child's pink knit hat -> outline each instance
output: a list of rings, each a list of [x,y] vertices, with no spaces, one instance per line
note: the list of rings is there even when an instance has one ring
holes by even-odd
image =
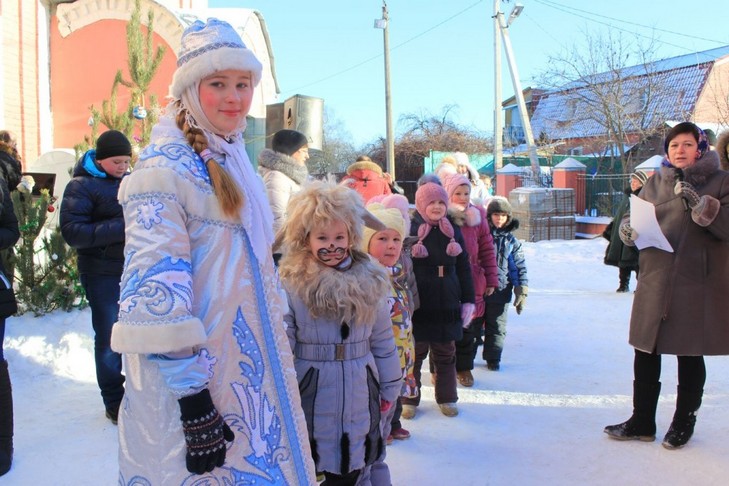
[[[450,256],[456,256],[462,252],[462,247],[454,240],[454,230],[449,220],[445,216],[436,221],[430,220],[426,215],[426,209],[429,204],[435,201],[442,201],[447,208],[448,204],[448,195],[443,187],[435,183],[430,182],[423,185],[416,191],[415,200],[416,209],[425,222],[418,227],[418,242],[412,247],[411,254],[413,258],[424,258],[428,256],[428,252],[423,242],[435,224],[437,225],[442,233],[450,238],[445,252]]]
[[[442,201],[447,208],[448,202],[448,195],[445,189],[441,185],[431,182],[419,187],[416,192],[415,199],[415,203],[416,209],[425,220],[427,221],[425,214],[426,207],[433,201]]]
[[[457,188],[462,185],[467,185],[470,189],[471,185],[469,179],[465,175],[461,174],[452,174],[445,177],[444,184],[449,200]]]

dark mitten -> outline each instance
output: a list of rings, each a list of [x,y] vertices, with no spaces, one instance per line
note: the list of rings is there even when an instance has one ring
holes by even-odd
[[[721,205],[717,199],[708,195],[699,196],[694,187],[690,183],[683,181],[677,181],[674,187],[674,193],[682,197],[688,206],[692,211],[692,219],[699,225],[703,227],[707,226],[712,223],[718,214]]]
[[[187,448],[186,465],[188,471],[195,474],[201,474],[212,471],[215,467],[219,467],[224,464],[227,451],[225,441],[233,441],[234,435],[232,431],[224,421],[214,406],[208,389],[204,389],[200,393],[184,397],[178,400],[181,413],[181,420]]]

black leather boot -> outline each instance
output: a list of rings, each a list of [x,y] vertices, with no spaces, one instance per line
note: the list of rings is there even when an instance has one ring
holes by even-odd
[[[13,453],[13,414],[12,393],[7,361],[3,360],[0,363],[0,477],[8,472],[11,466]]]
[[[624,293],[629,291],[629,282],[631,270],[624,268],[619,268],[619,286],[616,292],[620,293]]]
[[[696,421],[696,414],[702,402],[703,390],[689,390],[679,385],[677,388],[677,404],[673,419],[668,431],[664,437],[663,446],[668,449],[678,449],[684,446],[689,441],[693,434]]]
[[[658,399],[660,392],[661,386],[660,382],[654,383],[645,383],[634,381],[633,386],[633,414],[627,421],[622,423],[605,427],[604,431],[611,438],[618,440],[630,440],[651,441],[655,441],[656,425],[655,418]]]

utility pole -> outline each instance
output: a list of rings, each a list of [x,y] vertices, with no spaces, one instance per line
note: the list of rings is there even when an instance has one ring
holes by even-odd
[[[389,17],[386,2],[383,0],[382,15],[382,19],[375,19],[375,28],[383,29],[384,47],[385,90],[386,114],[386,160],[387,172],[392,176],[393,182],[395,179],[395,168],[394,141],[392,117],[391,96],[390,71],[389,48]]]
[[[493,17],[494,25],[494,59],[495,63],[494,74],[494,162],[495,171],[503,168],[503,131],[501,121],[501,98],[502,94],[501,81],[501,35],[500,22],[499,18],[500,14],[500,0],[494,0],[494,13]]]
[[[496,31],[503,43],[507,58],[513,87],[525,135],[531,167],[535,177],[539,177],[540,169],[536,147],[526,106],[510,39],[508,28],[511,24],[521,13],[524,7],[520,4],[515,5],[506,22],[503,21],[503,15],[498,9],[498,4],[499,0],[495,0],[495,13]],[[498,68],[495,70],[500,74],[500,55],[497,60]],[[499,149],[503,150],[503,145],[499,143]],[[501,127],[499,123],[499,133],[501,133]],[[498,89],[500,96],[500,83]]]

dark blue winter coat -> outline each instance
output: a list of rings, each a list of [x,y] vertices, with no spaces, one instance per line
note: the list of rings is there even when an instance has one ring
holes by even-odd
[[[60,220],[62,236],[69,245],[77,250],[79,274],[104,275],[121,275],[124,261],[124,244],[125,240],[123,212],[117,196],[121,180],[108,175],[95,163],[95,150],[90,150],[85,153],[75,166],[72,179],[65,189],[61,205]]]
[[[512,232],[519,228],[519,221],[510,216],[503,228],[496,228],[489,219],[490,227],[496,250],[499,286],[492,295],[485,297],[486,305],[493,303],[505,304],[511,302],[513,286],[528,286],[526,267],[521,243]]]
[[[424,258],[412,258],[414,272],[420,300],[420,307],[412,316],[414,338],[418,341],[446,342],[462,340],[462,328],[460,310],[462,303],[475,303],[474,289],[466,246],[460,228],[453,222],[454,240],[459,243],[463,251],[456,257],[447,255],[446,248],[451,239],[434,226],[423,242],[428,252],[428,256]],[[416,211],[412,220],[411,235],[416,237],[419,226],[424,221]]]

